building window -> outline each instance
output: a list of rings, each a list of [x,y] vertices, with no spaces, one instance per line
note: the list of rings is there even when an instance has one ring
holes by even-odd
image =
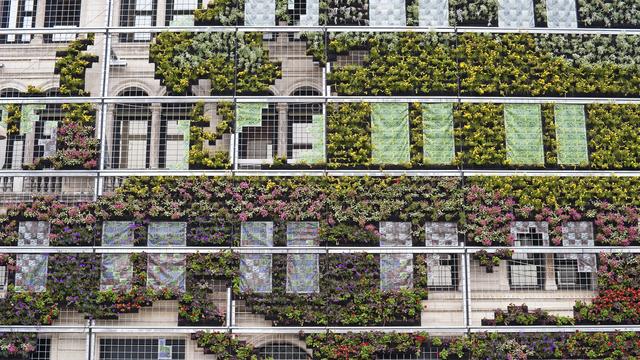
[[[141,359],[176,360],[185,359],[185,339],[155,339],[133,338],[120,338],[108,339],[100,339],[100,360],[136,360]]]
[[[78,27],[80,24],[81,0],[47,0],[44,26],[49,28],[62,27]],[[44,34],[44,41],[48,43],[55,42],[66,42],[75,39],[76,34],[59,34]]]
[[[148,168],[150,161],[150,149],[151,125],[152,117],[150,104],[146,103],[142,104],[116,104],[114,118],[113,141],[111,157],[112,168],[120,168],[135,169]],[[144,90],[136,88],[130,88],[121,92],[119,96],[148,96]]]
[[[428,288],[431,290],[456,290],[459,284],[458,269],[458,259],[456,254],[426,254],[428,267]]]
[[[202,0],[167,0],[166,7],[165,26],[190,26],[194,25],[194,11],[202,6]]]
[[[509,282],[511,290],[540,290],[544,288],[545,278],[545,258],[544,254],[537,254],[526,253],[522,254],[514,254],[512,259],[508,261]],[[530,226],[526,232],[516,232],[515,246],[544,246],[544,238],[543,233],[539,232],[535,226]]]
[[[36,0],[0,0],[0,28],[12,28],[16,29],[23,28],[31,28],[35,26]],[[31,34],[7,34],[5,35],[0,35],[0,43],[29,43],[31,39]]]
[[[297,346],[285,343],[272,343],[259,348],[258,351],[258,358],[261,359],[286,360],[308,360],[312,358],[307,353],[307,352]]]
[[[122,0],[120,16],[120,26],[125,27],[151,27],[155,25],[156,20],[157,4],[155,0]],[[151,33],[124,33],[120,35],[120,41],[125,42],[143,42],[151,40]]]
[[[36,349],[30,356],[30,360],[49,360],[51,357],[51,338],[38,338],[36,344]]]
[[[158,167],[172,169],[181,170],[188,169],[189,143],[191,111],[193,110],[193,104],[178,104],[162,104],[160,127],[159,152]]]

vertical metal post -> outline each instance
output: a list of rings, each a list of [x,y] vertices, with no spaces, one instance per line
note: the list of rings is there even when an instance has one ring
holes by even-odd
[[[468,331],[471,324],[471,307],[469,286],[470,272],[470,255],[467,249],[465,248],[464,254],[460,254],[463,256],[463,271],[462,273],[463,279],[462,283],[463,287],[462,291],[463,303],[463,322]]]
[[[100,99],[100,108],[101,108],[99,120],[99,133],[98,135],[100,139],[99,160],[97,178],[95,197],[101,195],[104,187],[104,181],[99,172],[105,169],[106,142],[107,124],[107,111],[108,107],[105,101],[105,98],[108,94],[108,89],[111,54],[111,41],[110,28],[112,25],[112,18],[113,0],[108,0],[107,4],[106,19],[106,25],[104,35],[103,68],[101,80]]]

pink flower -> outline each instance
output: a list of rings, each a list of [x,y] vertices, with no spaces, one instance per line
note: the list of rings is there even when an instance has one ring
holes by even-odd
[[[12,354],[18,352],[18,348],[12,343],[10,343],[7,347],[7,351]]]
[[[240,188],[243,189],[248,189],[249,187],[249,183],[245,181],[244,181],[240,183]]]
[[[248,217],[248,215],[244,212],[243,212],[239,214],[239,217],[240,221],[244,222],[247,221]]]

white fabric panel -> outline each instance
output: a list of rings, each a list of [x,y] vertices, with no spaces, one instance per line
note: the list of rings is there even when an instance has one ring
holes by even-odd
[[[547,26],[550,28],[577,28],[577,9],[575,0],[546,0],[547,18]]]
[[[405,0],[369,0],[369,26],[406,26],[406,15]]]
[[[306,0],[306,13],[300,16],[300,26],[315,26],[319,25],[319,0]]]
[[[275,26],[275,0],[247,0],[245,3],[245,19],[244,21],[246,26]]]

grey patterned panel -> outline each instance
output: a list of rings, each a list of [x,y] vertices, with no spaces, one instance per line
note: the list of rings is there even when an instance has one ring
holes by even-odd
[[[150,222],[148,228],[148,246],[186,246],[186,222]]]
[[[48,255],[44,254],[18,254],[16,257],[16,266],[15,285],[16,291],[27,291],[40,292],[45,291],[47,275]],[[50,223],[42,221],[25,221],[19,223],[18,235],[19,233],[18,246],[40,246],[44,247],[49,245]]]
[[[130,288],[133,271],[129,254],[103,254],[101,260],[102,270],[101,268],[100,290],[105,291],[114,288]],[[133,228],[134,223],[129,221],[106,221],[103,223],[102,236],[102,246],[134,246]]]
[[[102,264],[100,283],[100,290],[105,291],[113,288],[124,289],[130,288],[132,280],[133,270],[129,254],[102,254],[101,264]]]
[[[380,254],[380,289],[384,291],[404,289],[413,287],[413,254]]]
[[[272,292],[272,278],[271,274],[272,264],[272,255],[268,254],[241,254],[240,261],[240,290],[243,292],[249,291],[258,292]]]
[[[262,246],[269,247],[273,246],[273,222],[259,221],[253,221],[251,222],[245,222],[241,223],[241,246]]]
[[[300,20],[299,22],[301,26],[315,26],[319,25],[319,0],[306,0],[306,12],[300,16]]]
[[[48,138],[37,139],[39,146],[43,146],[43,152],[42,157],[48,157],[54,155],[56,150],[57,132],[57,121],[44,121],[43,136],[48,136]]]
[[[240,254],[240,291],[268,292],[272,291],[272,254]],[[263,222],[255,221],[241,223],[241,246],[248,246],[269,247],[273,247],[273,222]]]
[[[580,246],[584,247],[589,246],[594,246],[594,236],[593,223],[588,221],[582,221],[578,222],[567,222],[562,228],[562,246]],[[596,254],[558,254],[558,258],[577,260],[578,272],[594,272],[596,269]]]
[[[287,261],[286,291],[290,293],[313,293],[319,291],[319,258],[318,254],[287,254]],[[319,222],[287,222],[287,246],[295,247],[298,246],[315,246],[319,245]]]
[[[319,222],[287,222],[287,246],[319,246]]]
[[[275,26],[275,0],[245,0],[244,19],[244,25],[249,26]]]
[[[286,289],[287,293],[310,293],[319,292],[319,259],[318,254],[288,254],[287,259],[287,266]]]
[[[453,222],[426,222],[425,226],[426,246],[458,246],[458,237],[457,224]]]
[[[380,246],[412,246],[411,231],[411,222],[380,222]]]
[[[447,287],[452,286],[453,282],[452,265],[441,265],[441,261],[447,261],[451,260],[451,254],[425,254],[425,260],[427,267],[427,280],[428,286],[441,287],[445,286]]]
[[[567,222],[562,228],[562,246],[594,246],[594,236],[593,223],[589,221],[581,221],[579,222]]]
[[[546,0],[547,18],[547,26],[550,28],[577,28],[577,9],[575,0]]]
[[[23,221],[19,223],[19,227],[18,234],[19,232],[18,246],[49,246],[49,242],[50,224],[44,221]]]
[[[448,0],[419,0],[419,26],[445,27],[449,26],[449,17]]]
[[[405,0],[369,0],[369,26],[406,26],[406,17]]]
[[[181,291],[185,291],[185,278],[186,258],[186,254],[169,254],[162,253],[158,254],[149,254],[147,269],[147,286],[155,290],[170,289]]]
[[[516,28],[533,27],[535,26],[534,17],[534,9],[533,0],[499,0],[498,11],[498,23],[499,27]]]
[[[16,264],[15,287],[16,291],[24,291],[41,292],[45,291],[46,286],[47,274],[48,255],[38,254],[17,254]]]

